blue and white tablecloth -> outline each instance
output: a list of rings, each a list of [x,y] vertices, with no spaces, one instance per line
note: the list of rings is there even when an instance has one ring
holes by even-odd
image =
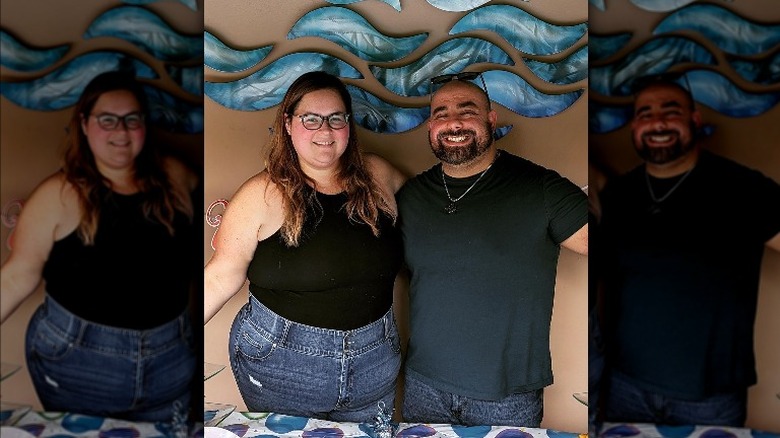
[[[598,437],[603,438],[780,438],[780,434],[776,433],[742,428],[718,426],[667,426],[652,424],[638,423],[627,424],[621,423],[605,423],[601,428]]]
[[[205,438],[247,438],[251,437],[274,438],[376,438],[376,434],[370,423],[342,423],[323,420],[268,413],[233,412],[220,422],[217,427],[204,427]],[[415,438],[420,437],[455,438],[578,438],[585,435],[546,429],[500,426],[478,426],[470,427],[442,424],[424,424],[398,423],[395,438]]]
[[[45,412],[29,411],[11,425],[3,425],[0,431],[2,438],[128,438],[203,438],[203,427],[202,423],[194,425],[188,431],[184,431],[177,434],[169,423],[137,422],[76,414],[56,412]]]

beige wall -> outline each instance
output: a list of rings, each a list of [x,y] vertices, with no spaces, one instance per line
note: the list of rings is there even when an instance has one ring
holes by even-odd
[[[583,432],[587,431],[587,409],[572,397],[573,392],[587,391],[587,258],[564,250],[560,259],[551,337],[555,383],[545,391],[545,410],[544,427]],[[244,112],[226,109],[207,97],[205,104],[206,123],[205,150],[206,205],[220,198],[230,198],[243,181],[263,168],[261,157],[276,108],[257,112]],[[326,3],[305,0],[287,1],[283,9],[269,3],[209,0],[206,5],[205,28],[230,46],[248,49],[274,44],[274,51],[268,56],[272,61],[283,54],[305,49],[342,56],[369,78],[371,72],[357,58],[312,38],[287,41],[285,36],[294,23],[307,12]],[[580,186],[587,184],[587,93],[574,105],[555,117],[529,120],[499,106],[499,126],[512,123],[515,129],[497,143],[499,147],[554,169]],[[404,1],[400,14],[383,2],[361,2],[350,5],[382,32],[396,37],[430,31],[429,40],[415,53],[424,53],[447,39],[447,30],[464,14],[440,11],[423,1]],[[228,365],[226,370],[204,383],[206,400],[235,404],[241,409],[245,408],[229,367],[227,344],[230,325],[239,308],[248,300],[247,285],[205,326],[205,361]],[[413,175],[437,163],[427,144],[427,127],[423,125],[409,132],[393,135],[379,134],[360,128],[357,133],[364,149],[381,154],[407,174]],[[516,0],[509,2],[553,23],[578,23],[586,20],[586,3],[580,0],[528,3]],[[404,333],[406,285],[401,282],[396,289],[396,310]],[[247,76],[250,72],[232,76],[207,70],[206,80],[221,81]],[[204,224],[206,261],[211,256],[210,239],[215,229]],[[532,81],[519,56],[513,71]],[[562,89],[543,84],[537,79],[533,84],[548,92]],[[565,88],[566,92],[584,88],[588,85],[582,81]],[[390,93],[369,89],[384,98],[391,98]],[[399,100],[396,104],[403,105],[410,102]],[[268,64],[253,67],[252,72]],[[420,107],[427,103],[418,99]]]
[[[47,48],[71,43],[70,50],[59,63],[42,71],[22,73],[3,68],[0,72],[3,81],[22,81],[40,77],[80,55],[98,49],[121,50],[146,62],[162,73],[165,66],[152,56],[127,42],[105,38],[86,40],[81,36],[92,21],[108,9],[122,5],[121,1],[109,2],[102,0],[82,0],[78,2],[40,1],[33,8],[26,2],[16,0],[0,2],[0,26],[28,45],[39,48]],[[23,108],[2,97],[0,103],[0,205],[4,208],[12,201],[25,199],[42,179],[56,171],[59,167],[65,132],[71,113],[71,108],[55,111],[36,111]],[[25,363],[24,352],[24,336],[30,316],[44,298],[42,285],[0,327],[0,359],[4,362],[22,365],[23,369],[0,383],[0,396],[3,401],[32,405],[35,410],[42,408],[33,388]],[[189,35],[202,33],[202,18],[194,11],[177,2],[161,2],[147,7],[163,18],[178,32]],[[203,134],[172,134],[162,133],[161,137],[196,169],[202,167],[203,153]],[[10,253],[6,243],[11,230],[5,226],[0,226],[0,261],[4,263]],[[155,85],[174,94],[178,89],[169,83],[157,82]],[[169,80],[163,73],[159,81]],[[111,292],[108,284],[106,293]]]
[[[780,312],[780,253],[766,249],[762,267],[755,334],[755,343],[758,379],[758,384],[749,389],[749,400],[747,426],[758,429],[780,432],[780,399],[775,395],[780,393],[780,351],[777,338],[780,333],[780,320],[777,316]],[[704,147],[764,173],[780,183],[780,106],[776,105],[773,109],[758,117],[737,119],[727,117],[707,107],[700,105],[703,121],[716,127],[714,135],[705,140]],[[608,134],[599,135],[591,134],[589,140],[590,159],[612,172],[623,173],[640,163],[631,143],[629,129],[626,127]],[[650,36],[650,31],[659,22],[659,14],[641,12],[624,3],[612,3],[614,10],[607,14],[594,14],[591,9],[591,33],[595,35],[632,30],[640,36]],[[730,9],[749,19],[765,23],[780,23],[780,11],[773,2],[758,0],[754,2],[736,2],[725,5]],[[742,82],[725,68],[721,70],[738,84]],[[729,200],[723,199],[724,208],[728,208]],[[779,89],[775,83],[774,92]]]

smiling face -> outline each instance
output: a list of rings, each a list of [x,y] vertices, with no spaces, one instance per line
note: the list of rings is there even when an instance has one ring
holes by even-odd
[[[467,165],[482,156],[493,145],[493,134],[496,124],[497,115],[494,111],[490,110],[486,96],[478,87],[470,83],[456,80],[445,84],[442,88],[435,92],[431,101],[431,117],[429,121],[429,142],[434,155],[443,162],[454,166]]]
[[[350,128],[349,124],[339,130],[331,128],[327,120],[323,120],[322,126],[315,130],[310,130],[304,127],[299,116],[306,114],[316,114],[322,116],[329,116],[335,113],[346,113],[346,107],[339,94],[333,89],[321,89],[309,93],[302,97],[292,113],[288,115],[285,127],[291,139],[302,169],[307,174],[311,171],[331,169],[337,169],[342,155],[346,149],[350,134]]]
[[[682,90],[670,85],[658,84],[644,89],[637,95],[634,107],[635,111],[631,125],[633,142],[636,150],[640,157],[649,163],[659,165],[669,164],[684,158],[694,149],[696,142],[696,134],[701,122],[700,113],[695,110],[689,96]]]
[[[132,93],[127,90],[114,90],[103,93],[96,101],[89,114],[83,114],[81,118],[81,128],[88,141],[89,147],[94,157],[97,168],[102,173],[112,170],[125,170],[134,168],[136,158],[143,148],[146,134],[146,126],[142,123],[135,129],[128,129],[121,119],[115,129],[108,130],[100,126],[97,116],[108,114],[123,117],[129,114],[141,112],[141,105]]]

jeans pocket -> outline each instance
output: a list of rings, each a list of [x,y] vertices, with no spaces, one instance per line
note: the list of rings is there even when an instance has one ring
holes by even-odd
[[[249,323],[245,321],[236,333],[235,346],[235,350],[239,353],[248,358],[257,361],[261,361],[267,359],[273,352],[276,348],[276,343],[257,330]]]
[[[61,360],[74,348],[74,341],[67,336],[67,334],[58,329],[44,319],[39,321],[35,329],[30,346],[33,352],[43,358],[50,360]]]

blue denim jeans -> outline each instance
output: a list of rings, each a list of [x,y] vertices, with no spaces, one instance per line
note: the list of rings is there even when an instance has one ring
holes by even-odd
[[[315,327],[294,322],[274,313],[250,295],[249,302],[243,306],[235,318],[230,332],[229,347],[230,363],[241,395],[250,411],[271,412],[349,422],[371,422],[378,413],[378,403],[383,402],[386,407],[393,408],[397,376],[400,369],[400,342],[392,310],[375,322],[357,329],[345,331]]]
[[[190,406],[192,380],[196,369],[196,356],[193,349],[193,332],[186,312],[171,322],[149,330],[133,330],[92,323],[74,315],[47,295],[44,302],[34,313],[29,323],[26,338],[26,351],[27,363],[36,392],[45,410],[71,412],[138,421],[184,423]]]
[[[747,395],[746,389],[732,393],[715,395],[698,401],[683,400],[666,396],[645,390],[637,386],[624,376],[617,372],[610,372],[607,391],[601,396],[605,398],[605,421],[614,422],[636,422],[653,423],[669,425],[714,425],[743,427],[746,419]]]
[[[437,390],[406,372],[404,388],[403,417],[405,422],[416,423],[443,423],[469,426],[488,425],[498,425],[532,427],[539,427],[543,416],[543,389],[520,393],[512,394],[501,400],[496,401],[480,400]]]

